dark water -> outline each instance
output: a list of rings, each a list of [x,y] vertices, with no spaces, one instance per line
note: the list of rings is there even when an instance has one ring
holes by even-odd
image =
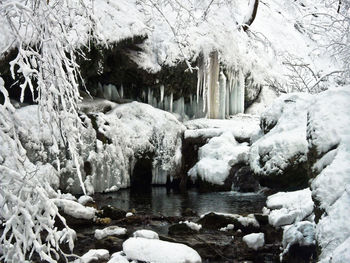
[[[164,187],[153,187],[147,192],[137,191],[129,189],[122,189],[117,192],[97,195],[93,198],[100,207],[107,205],[111,205],[126,210],[136,209],[137,212],[141,212],[158,214],[159,213],[166,216],[180,216],[182,211],[189,207],[200,215],[212,211],[224,213],[235,213],[239,214],[260,213],[263,206],[265,205],[266,198],[263,194],[249,193],[245,194],[234,192],[224,192],[202,193],[195,190],[190,190],[185,193],[180,193],[169,191]]]

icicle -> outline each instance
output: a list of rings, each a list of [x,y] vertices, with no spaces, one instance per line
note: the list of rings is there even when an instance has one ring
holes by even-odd
[[[223,119],[225,118],[226,102],[226,77],[222,71],[220,72],[219,85],[219,107],[218,118]]]
[[[210,55],[210,65],[209,69],[208,92],[208,117],[211,118],[218,118],[219,114],[219,85],[218,81],[219,77],[219,65],[218,52],[212,52]]]
[[[146,93],[144,89],[142,92],[142,99],[145,103],[146,99]]]
[[[123,100],[124,96],[123,86],[121,83],[120,89],[120,93],[119,91],[120,98],[122,98]]]
[[[160,102],[162,103],[164,99],[164,85],[161,85],[160,88]]]
[[[148,104],[152,105],[152,100],[153,94],[151,93],[153,93],[151,89],[152,88],[148,88],[147,101]]]
[[[244,111],[244,100],[245,84],[245,80],[243,72],[240,69],[239,74],[239,84],[238,91],[239,89],[238,95],[238,99],[237,97],[238,102],[238,106],[237,113],[243,113]]]
[[[169,111],[172,112],[173,112],[173,92],[171,92],[170,97],[170,104],[169,102],[170,106],[170,107]]]

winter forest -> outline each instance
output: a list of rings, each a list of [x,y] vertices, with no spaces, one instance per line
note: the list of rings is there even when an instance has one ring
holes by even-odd
[[[165,263],[233,262],[294,262],[349,263],[350,257],[350,0],[44,0],[0,0],[0,262],[64,262],[87,263],[92,262],[115,263],[142,262]]]

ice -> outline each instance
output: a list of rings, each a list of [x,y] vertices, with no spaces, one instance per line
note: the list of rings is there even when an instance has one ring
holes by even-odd
[[[137,238],[130,238],[123,243],[123,250],[126,255],[128,259],[158,263],[198,263],[202,262],[201,258],[197,252],[191,248],[183,244],[175,243],[153,239]]]
[[[253,233],[246,235],[243,237],[243,241],[247,244],[248,247],[254,249],[254,250],[258,250],[259,248],[263,247],[265,243],[264,234],[265,233]]]
[[[312,214],[314,206],[311,196],[311,192],[309,188],[305,188],[307,189],[291,192],[280,192],[275,194],[268,197],[266,202],[267,206],[271,210],[269,214],[269,223],[275,227],[292,224],[303,220],[308,216]]]
[[[133,237],[139,237],[149,239],[159,239],[159,237],[157,233],[151,230],[141,229],[143,230],[138,230],[133,233]]]
[[[124,235],[127,233],[127,229],[125,228],[120,227],[116,226],[110,226],[105,228],[100,230],[101,229],[96,229],[95,232],[95,238],[99,240],[111,235]]]

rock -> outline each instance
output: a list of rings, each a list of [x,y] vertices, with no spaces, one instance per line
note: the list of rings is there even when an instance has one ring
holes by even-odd
[[[261,225],[267,225],[269,223],[268,220],[268,215],[260,214],[254,214],[254,215],[256,219],[259,223]]]
[[[111,220],[112,222],[111,218],[107,217],[103,218],[97,218],[95,219],[95,223],[98,225],[107,225],[111,224]]]
[[[102,210],[102,214],[104,217],[108,217],[114,220],[118,220],[124,218],[125,218],[126,213],[125,211],[115,207],[109,205],[104,207],[100,210]]]
[[[211,212],[205,215],[201,218],[199,219],[197,223],[202,225],[203,228],[212,229],[217,230],[223,227],[225,227],[229,224],[231,224],[235,225],[236,221],[235,219],[229,216],[227,216]]]
[[[96,240],[95,243],[95,248],[98,249],[106,249],[111,253],[112,253],[123,250],[122,249],[122,245],[124,241],[123,239],[113,236],[108,236],[104,238],[99,240]]]
[[[245,242],[248,247],[252,249],[257,250],[264,246],[265,242],[264,235],[264,233],[250,233],[252,234],[245,235],[242,240]]]
[[[290,226],[285,227],[283,233],[283,239],[282,243],[284,250],[282,254],[283,256],[283,262],[311,262],[314,257],[315,260],[316,254],[315,226],[315,224],[307,221],[302,221]]]
[[[178,224],[171,225],[168,230],[169,235],[173,236],[174,235],[189,235],[194,234],[199,232],[195,230],[188,226],[187,224],[183,223],[176,223]]]
[[[254,192],[258,191],[260,186],[258,180],[255,178],[253,173],[249,166],[245,166],[241,168],[234,174],[232,185],[232,190],[238,191],[241,192]]]

